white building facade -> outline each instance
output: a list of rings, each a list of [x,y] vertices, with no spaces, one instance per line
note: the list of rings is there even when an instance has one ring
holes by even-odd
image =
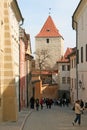
[[[73,29],[77,30],[76,31],[76,39],[77,55],[77,68],[76,66],[77,72],[77,81],[78,97],[80,99],[84,99],[82,100],[87,101],[87,35],[86,37],[87,33],[87,0],[81,0],[73,15],[72,19],[73,23]]]
[[[77,99],[78,94],[77,96],[78,93],[76,85],[76,47],[70,55],[69,54],[70,64],[70,95],[71,103],[74,104]]]
[[[71,48],[67,48],[67,49],[63,57],[61,57],[61,59],[57,61],[58,67],[58,84],[59,88],[58,93],[59,98],[63,98],[65,95],[65,99],[66,98],[70,99],[70,62],[68,56],[67,58],[68,54],[71,54],[69,53],[73,50]]]

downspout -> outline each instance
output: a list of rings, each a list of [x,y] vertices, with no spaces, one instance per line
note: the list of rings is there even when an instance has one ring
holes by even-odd
[[[77,58],[78,54],[77,55],[78,42],[78,24],[74,19],[72,16],[73,21],[76,25],[76,80],[77,92],[77,101],[78,99],[78,62],[77,64],[78,61],[77,60],[78,56]],[[73,28],[74,30],[74,27]]]
[[[21,110],[21,106],[20,99],[20,32],[19,34],[19,112]],[[24,18],[22,18],[22,23],[19,24],[19,30],[20,28],[23,24],[24,22]]]

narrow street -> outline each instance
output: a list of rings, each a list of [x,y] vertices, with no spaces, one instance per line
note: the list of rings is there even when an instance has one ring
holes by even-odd
[[[48,108],[44,107],[43,110],[39,110],[39,111],[34,110],[31,115],[30,115],[26,121],[25,126],[24,124],[24,129],[22,130],[87,130],[87,112],[86,110],[82,116],[82,122],[81,126],[76,125],[74,126],[73,127],[72,122],[75,116],[74,111],[71,110],[71,107],[66,107],[52,106],[52,108],[50,109],[46,109]]]

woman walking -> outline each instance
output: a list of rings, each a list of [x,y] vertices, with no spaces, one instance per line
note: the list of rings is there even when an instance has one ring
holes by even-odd
[[[82,124],[81,123],[81,114],[83,110],[83,108],[81,108],[80,103],[80,101],[78,99],[75,104],[75,112],[76,116],[73,122],[72,123],[74,127],[74,124],[78,122],[78,125]]]

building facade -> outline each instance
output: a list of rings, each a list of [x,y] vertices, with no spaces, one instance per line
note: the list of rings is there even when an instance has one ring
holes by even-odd
[[[1,14],[0,21],[0,29],[1,33],[0,44],[0,79],[0,106],[0,120],[3,121],[16,121],[17,119],[17,111],[18,113],[17,106],[17,93],[16,93],[18,88],[19,80],[19,23],[24,20],[23,19],[20,11],[16,0],[11,0],[5,1],[7,0],[2,0],[0,3],[0,16]]]
[[[20,100],[19,102],[20,106],[20,110],[22,110],[24,108],[28,107],[30,98],[32,94],[32,89],[31,85],[32,87],[31,80],[31,76],[32,66],[32,62],[33,56],[31,55],[32,51],[31,53],[31,48],[30,35],[26,33],[24,29],[22,28],[20,28]]]
[[[70,66],[70,95],[71,103],[74,104],[77,99],[77,95],[78,97],[77,93],[78,94],[77,88],[76,85],[77,87],[76,82],[76,48],[73,48],[71,53],[69,54]]]
[[[57,61],[58,69],[58,87],[59,85],[58,94],[59,98],[66,98],[70,99],[70,61],[68,57],[68,56],[72,51],[72,49],[71,48],[67,48],[66,52],[65,52],[64,56],[60,57],[62,58]]]
[[[73,15],[72,20],[73,25],[72,23],[73,30],[74,28],[76,31],[76,40],[77,54],[76,52],[77,56],[77,67],[76,65],[77,73],[77,84],[78,94],[78,98],[83,99],[86,103],[87,99],[87,78],[86,80],[87,74],[87,41],[86,43],[87,39],[87,35],[86,37],[87,31],[87,21],[86,23],[87,19],[87,0],[80,0],[79,4],[76,9]]]

